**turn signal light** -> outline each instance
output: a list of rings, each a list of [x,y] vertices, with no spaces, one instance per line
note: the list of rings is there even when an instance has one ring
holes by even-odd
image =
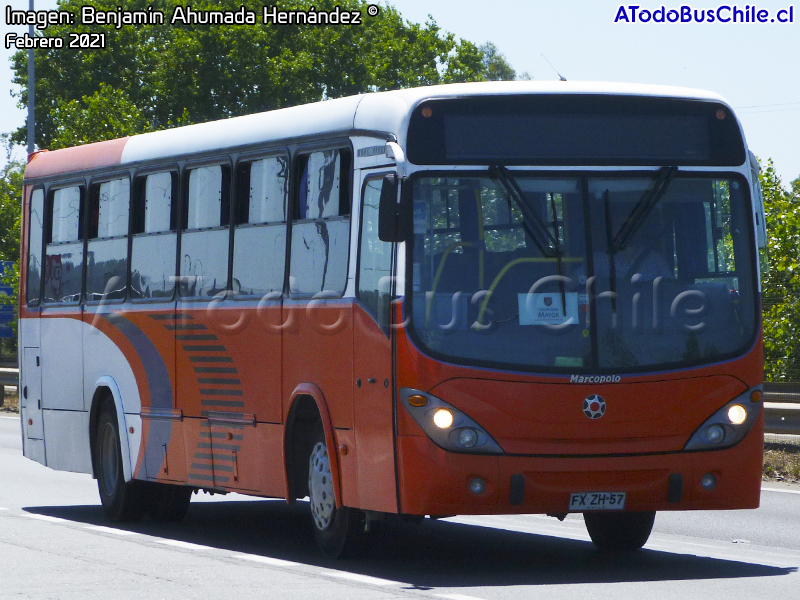
[[[756,403],[760,402],[762,397],[762,392],[759,390],[755,390],[751,393],[750,398],[751,402]]]
[[[411,406],[418,407],[423,407],[428,404],[428,400],[425,396],[419,395],[412,395],[408,397],[408,402]]]

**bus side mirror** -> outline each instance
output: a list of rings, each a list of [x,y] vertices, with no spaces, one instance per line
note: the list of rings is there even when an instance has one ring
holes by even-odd
[[[379,214],[378,233],[380,241],[391,242],[401,242],[405,240],[402,213],[402,206],[398,201],[398,177],[394,174],[388,174],[383,179],[382,183],[379,207]]]

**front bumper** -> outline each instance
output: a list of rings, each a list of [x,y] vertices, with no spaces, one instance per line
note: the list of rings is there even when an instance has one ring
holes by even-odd
[[[425,436],[398,436],[397,443],[401,513],[424,515],[544,513],[567,513],[570,493],[598,491],[627,493],[625,510],[636,511],[745,509],[759,507],[763,446],[763,411],[752,429],[737,446],[721,450],[641,455],[557,457],[459,454],[442,450]],[[707,472],[715,475],[717,483],[713,490],[703,489],[701,479]],[[470,491],[470,484],[476,477],[485,481],[485,489],[480,495]]]

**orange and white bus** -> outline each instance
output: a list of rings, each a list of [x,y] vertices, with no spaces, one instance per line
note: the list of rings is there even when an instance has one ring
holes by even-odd
[[[591,538],[602,549],[636,549],[646,543],[656,511],[755,508],[759,503],[763,432],[759,254],[766,238],[756,163],[730,105],[714,94],[688,89],[616,84],[514,82],[454,85],[367,94],[31,155],[25,174],[19,337],[24,455],[54,469],[88,473],[96,477],[104,510],[111,519],[182,518],[195,489],[297,500],[308,496],[318,542],[329,556],[353,550],[370,524],[389,515],[430,516],[510,513],[583,514]]]

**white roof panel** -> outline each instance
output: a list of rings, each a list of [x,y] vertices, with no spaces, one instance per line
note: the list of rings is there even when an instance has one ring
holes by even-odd
[[[523,94],[615,94],[694,99],[727,103],[721,96],[710,92],[687,88],[637,84],[590,82],[537,81],[533,82],[488,82],[442,85],[374,93],[331,100],[135,136],[129,139],[122,154],[122,164],[220,150],[228,148],[308,136],[351,131],[355,129],[380,131],[394,133],[401,143],[405,143],[405,133],[411,109],[423,99],[460,97],[474,95]]]
[[[347,132],[352,130],[355,112],[362,96],[353,96],[344,98],[309,104],[160,131],[133,136],[127,142],[120,161],[124,164],[141,161],[221,150],[232,147],[300,137],[325,132]]]

